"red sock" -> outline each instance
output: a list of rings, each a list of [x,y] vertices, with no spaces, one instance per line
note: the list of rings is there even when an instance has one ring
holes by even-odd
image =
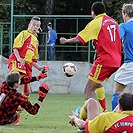
[[[100,104],[103,109],[104,112],[106,109],[106,99],[105,98],[102,100],[98,100]]]
[[[24,95],[29,96],[30,94],[30,85],[28,84],[24,84],[24,92],[23,90]]]

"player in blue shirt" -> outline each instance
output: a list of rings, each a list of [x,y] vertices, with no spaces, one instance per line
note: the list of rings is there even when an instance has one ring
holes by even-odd
[[[133,4],[124,4],[122,8],[122,12],[124,23],[122,23],[119,25],[120,33],[120,37],[123,44],[124,58],[124,62],[122,66],[118,69],[115,75],[114,81],[115,79],[115,85],[113,94],[112,99],[112,111],[115,108],[118,103],[118,98],[119,94],[123,91],[128,84],[133,83]]]
[[[55,53],[55,49],[54,46],[56,42],[57,36],[56,32],[54,32],[56,31],[52,29],[52,24],[50,21],[47,26],[49,31],[48,32],[48,42],[47,40],[48,48],[48,54],[49,60],[53,61],[54,59],[55,61],[55,55],[54,57]]]

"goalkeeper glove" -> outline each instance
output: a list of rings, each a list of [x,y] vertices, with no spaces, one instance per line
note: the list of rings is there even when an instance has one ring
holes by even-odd
[[[22,77],[21,80],[20,84],[26,84],[32,82],[32,77],[28,76],[24,76],[26,77]]]
[[[49,66],[44,66],[43,69],[44,73],[48,72],[50,68]]]
[[[48,85],[46,84],[41,84],[38,90],[39,98],[38,100],[42,102],[44,98],[45,98],[47,94],[50,89]]]
[[[44,66],[42,71],[41,72],[37,77],[36,75],[37,80],[39,80],[47,77],[46,71],[47,73],[49,69],[49,66]]]

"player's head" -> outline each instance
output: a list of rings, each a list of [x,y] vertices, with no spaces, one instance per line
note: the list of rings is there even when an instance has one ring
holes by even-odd
[[[33,33],[38,33],[39,31],[39,29],[41,24],[40,17],[36,16],[32,17],[32,18],[28,26],[28,29],[32,30]]]
[[[96,18],[94,17],[98,15],[106,12],[106,8],[103,2],[94,2],[91,7],[91,11],[93,18]]]
[[[133,18],[133,4],[124,4],[122,8],[122,13],[124,22],[128,21],[130,18]]]
[[[119,101],[118,99],[120,107],[123,111],[129,110],[133,110],[133,95],[131,94],[132,93],[126,92],[119,95]]]
[[[11,73],[7,75],[6,80],[8,86],[12,88],[15,88],[13,87],[17,88],[18,88],[18,87],[20,83],[20,77],[19,73]]]

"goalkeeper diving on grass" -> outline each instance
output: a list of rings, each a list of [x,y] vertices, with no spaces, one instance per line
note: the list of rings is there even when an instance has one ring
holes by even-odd
[[[0,125],[10,124],[17,125],[13,123],[18,119],[19,115],[17,113],[18,110],[20,109],[19,106],[24,109],[29,113],[33,115],[37,114],[42,102],[44,102],[43,101],[47,94],[50,89],[48,85],[46,84],[41,84],[38,89],[38,91],[39,97],[37,101],[33,106],[31,103],[26,97],[19,92],[18,93],[17,89],[21,83],[22,84],[23,84],[32,82],[37,81],[43,78],[46,78],[47,76],[46,71],[48,71],[47,67],[46,69],[43,69],[41,73],[37,76],[31,77],[24,77],[20,79],[20,76],[18,72],[8,74],[5,81],[2,84],[0,90],[0,95],[4,94],[5,97],[1,99],[0,104]]]

